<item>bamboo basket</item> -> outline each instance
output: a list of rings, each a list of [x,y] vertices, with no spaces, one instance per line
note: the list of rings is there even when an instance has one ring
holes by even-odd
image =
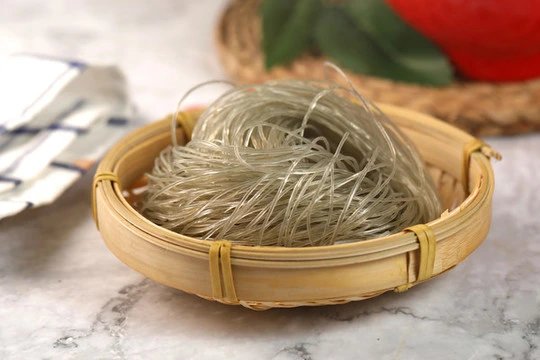
[[[448,86],[437,88],[393,81],[386,79],[347,72],[347,75],[361,94],[374,101],[396,105],[429,114],[478,136],[525,133],[540,130],[540,79],[509,83],[499,83],[464,81],[458,81]],[[264,68],[264,55],[261,49],[261,20],[258,13],[259,0],[232,0],[221,16],[216,28],[216,44],[223,65],[228,74],[239,84],[262,83],[275,78],[324,79],[323,64],[328,58],[306,54],[286,66],[277,66],[268,71]],[[332,82],[340,82],[336,75],[330,73]]]
[[[146,126],[130,134],[111,149],[99,165],[94,180],[94,216],[105,243],[120,260],[137,271],[161,283],[204,298],[259,310],[275,307],[291,307],[313,305],[338,304],[369,298],[390,290],[400,292],[451,269],[463,260],[482,243],[490,228],[492,194],[494,187],[494,179],[489,157],[499,155],[482,142],[460,130],[426,115],[388,105],[379,106],[417,146],[437,185],[446,209],[441,217],[427,224],[414,226],[400,233],[385,237],[354,243],[306,248],[252,247],[233,244],[225,240],[209,241],[190,238],[165,229],[152,223],[136,211],[136,204],[145,183],[145,173],[150,171],[159,152],[171,143],[170,125],[171,117]],[[179,115],[176,133],[181,144],[187,140],[201,111],[187,111]]]

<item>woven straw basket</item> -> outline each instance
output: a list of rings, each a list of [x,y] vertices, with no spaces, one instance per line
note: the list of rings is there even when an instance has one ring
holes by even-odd
[[[488,233],[491,216],[491,201],[494,182],[489,156],[499,156],[484,143],[460,130],[431,117],[396,107],[384,105],[380,107],[417,146],[437,185],[447,211],[438,219],[427,224],[414,226],[402,232],[391,236],[354,243],[306,248],[252,247],[233,244],[225,240],[213,241],[200,240],[180,235],[153,224],[135,210],[141,189],[145,182],[145,173],[150,171],[159,152],[171,143],[170,125],[171,117],[144,127],[129,135],[110,150],[99,165],[94,180],[94,216],[99,229],[110,250],[128,266],[161,283],[209,299],[259,310],[275,307],[334,304],[369,298],[390,290],[401,291],[450,269],[463,260],[479,246]],[[181,144],[187,140],[201,111],[189,111],[180,114],[177,135]]]
[[[540,79],[516,83],[458,82],[446,87],[438,88],[426,87],[378,78],[347,73],[361,94],[372,100],[404,107],[432,115],[476,135],[515,134],[540,130]],[[267,72],[264,66],[264,56],[261,50],[261,22],[258,13],[259,0],[233,0],[223,14],[216,29],[217,45],[223,65],[231,77],[240,83],[256,83],[278,78],[320,79],[324,77],[322,65],[326,58],[306,55],[298,59],[288,66],[278,66]]]

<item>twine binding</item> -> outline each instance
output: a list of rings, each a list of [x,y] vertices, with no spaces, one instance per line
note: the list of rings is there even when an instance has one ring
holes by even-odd
[[[196,122],[196,118],[192,118],[191,113],[185,112],[179,112],[176,120],[178,125],[183,129],[187,140],[191,140],[191,135]]]
[[[232,244],[226,240],[222,240],[218,241],[214,241],[209,250],[209,260],[211,283],[213,298],[215,300],[229,304],[237,304],[238,300],[235,289],[233,279],[231,259],[231,250]]]
[[[479,151],[487,157],[489,158],[494,157],[497,161],[502,159],[501,155],[480,139],[474,138],[470,142],[465,145],[463,153],[462,183],[465,194],[469,194],[469,177],[470,163],[471,155],[475,152]]]
[[[407,228],[403,231],[414,232],[418,240],[420,253],[420,258],[418,270],[418,274],[414,282],[409,281],[408,283],[394,288],[395,292],[402,292],[406,291],[413,286],[424,281],[428,280],[433,276],[433,272],[436,250],[436,239],[433,230],[428,225],[422,224],[418,224]],[[411,253],[407,253],[408,263],[410,262]]]
[[[110,172],[103,172],[99,173],[96,173],[93,180],[92,195],[92,207],[93,217],[96,224],[97,229],[99,230],[99,226],[97,214],[97,203],[96,194],[98,183],[102,181],[106,180],[120,184],[120,180],[117,174]]]
[[[195,109],[190,111],[182,111],[178,112],[176,120],[176,124],[183,130],[186,137],[187,141],[191,140],[191,135],[199,117],[205,111],[202,109]],[[171,115],[171,119],[172,117],[174,115]]]

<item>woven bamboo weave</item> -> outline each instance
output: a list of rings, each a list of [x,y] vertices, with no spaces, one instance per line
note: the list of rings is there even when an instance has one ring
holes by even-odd
[[[338,304],[369,298],[390,290],[401,292],[450,270],[476,249],[486,237],[490,227],[492,198],[494,183],[489,157],[499,156],[484,143],[460,130],[426,115],[388,105],[379,106],[416,145],[438,187],[446,211],[437,219],[427,224],[419,224],[391,236],[353,243],[306,248],[254,247],[232,244],[225,239],[214,241],[199,240],[172,232],[152,223],[137,212],[138,202],[145,185],[145,174],[152,169],[155,157],[167,146],[171,145],[170,117],[139,129],[122,140],[109,151],[98,167],[93,186],[93,202],[95,221],[107,246],[124,263],[143,274],[161,283],[210,300],[261,310],[270,308]],[[190,111],[179,114],[177,119],[179,124],[176,134],[180,145],[190,137],[184,129],[192,129],[201,112]]]
[[[427,87],[350,73],[347,73],[361,94],[374,101],[397,105],[432,115],[476,135],[493,135],[525,133],[540,130],[540,79],[513,83],[496,83],[459,81],[449,86],[439,88]],[[241,84],[264,82],[271,79],[282,78],[297,78],[304,79],[323,78],[323,62],[329,59],[306,54],[287,66],[278,66],[267,72],[264,66],[264,56],[261,50],[261,20],[258,14],[259,0],[233,0],[223,13],[216,29],[216,37],[218,50],[225,69],[234,80]],[[333,81],[341,81],[335,77]]]

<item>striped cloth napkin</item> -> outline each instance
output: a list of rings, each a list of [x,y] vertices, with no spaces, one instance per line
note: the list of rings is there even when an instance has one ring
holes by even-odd
[[[20,212],[26,209],[51,203],[55,200],[102,156],[106,150],[133,128],[133,111],[127,95],[124,77],[117,67],[103,67],[93,66],[77,61],[25,54],[11,55],[0,62],[0,98],[2,102],[0,109],[0,219]]]

